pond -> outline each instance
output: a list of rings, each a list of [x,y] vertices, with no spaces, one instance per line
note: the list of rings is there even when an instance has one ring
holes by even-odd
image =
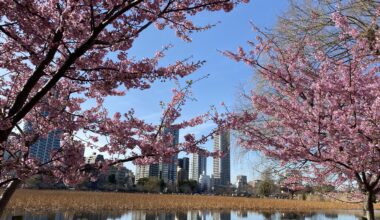
[[[147,211],[129,211],[123,214],[91,213],[72,213],[68,212],[64,213],[37,214],[29,213],[8,214],[0,219],[5,220],[83,220],[104,220],[108,219],[123,220],[236,220],[243,219],[272,220],[328,220],[332,219],[343,220],[349,220],[360,219],[360,211],[348,211],[326,212],[307,212],[303,213],[289,212],[268,212],[246,211],[171,211],[159,211],[155,212]]]

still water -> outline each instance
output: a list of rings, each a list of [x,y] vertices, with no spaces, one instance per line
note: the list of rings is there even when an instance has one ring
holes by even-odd
[[[291,212],[263,212],[241,211],[192,211],[184,212],[175,211],[171,212],[165,211],[160,212],[134,211],[130,211],[123,214],[109,214],[98,212],[100,213],[72,213],[40,214],[22,213],[14,214],[10,214],[0,219],[5,220],[80,220],[147,220],[238,220],[242,219],[267,220],[327,220],[333,219],[340,220],[349,220],[360,219],[360,212],[347,211],[335,212],[336,213],[312,212],[299,213]]]

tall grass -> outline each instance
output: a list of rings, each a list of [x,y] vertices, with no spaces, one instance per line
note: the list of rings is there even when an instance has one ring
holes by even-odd
[[[304,201],[296,200],[268,199],[247,198],[235,197],[212,196],[194,195],[170,195],[121,193],[99,192],[65,191],[31,190],[17,190],[7,207],[7,211],[34,211],[39,212],[48,210],[53,211],[97,212],[102,211],[112,212],[117,211],[117,212],[129,210],[223,210],[250,210],[271,211],[275,210],[284,211],[302,211],[348,209],[357,209],[361,207],[360,204],[352,204],[337,202]]]

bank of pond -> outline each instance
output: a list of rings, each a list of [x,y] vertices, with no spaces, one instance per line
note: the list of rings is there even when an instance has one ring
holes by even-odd
[[[267,199],[203,195],[179,195],[157,194],[126,193],[108,192],[68,191],[70,190],[23,190],[16,191],[6,209],[6,214],[1,219],[30,219],[36,220],[85,219],[89,220],[92,219],[159,220],[163,219],[172,220],[213,220],[248,219],[316,219],[320,220],[329,219],[360,219],[362,204],[326,201],[312,201],[277,199]],[[375,208],[380,209],[377,205]]]
[[[79,213],[75,212],[34,212],[28,212],[8,213],[0,219],[3,220],[75,220],[106,220],[110,219],[119,220],[238,220],[242,219],[269,220],[304,220],[308,219],[313,220],[330,220],[334,219],[339,220],[352,220],[361,218],[359,210],[351,210],[321,211],[309,212],[305,210],[304,212],[291,212],[269,211],[247,211],[242,210],[238,211],[218,210],[214,211],[210,210],[196,211],[197,210],[185,211],[159,211],[133,210],[122,212],[107,213],[99,211],[97,212],[83,212]]]

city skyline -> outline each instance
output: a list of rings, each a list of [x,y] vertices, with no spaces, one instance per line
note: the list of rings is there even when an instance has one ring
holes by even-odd
[[[149,177],[157,177],[167,183],[178,183],[176,174],[181,174],[180,181],[187,179],[183,177],[183,172],[188,172],[187,178],[190,180],[194,180],[200,183],[200,178],[202,174],[205,177],[211,178],[213,186],[227,186],[233,183],[231,181],[230,144],[230,131],[226,131],[221,131],[213,136],[214,144],[214,150],[222,153],[221,157],[214,157],[213,159],[212,168],[213,172],[211,176],[207,175],[207,157],[197,153],[192,153],[190,162],[188,157],[178,158],[178,154],[171,157],[169,163],[161,161],[157,164],[143,165],[139,165],[136,167],[135,182],[142,178]],[[179,129],[168,129],[163,132],[170,132],[173,137],[173,142],[170,144],[178,144],[179,134]],[[172,173],[171,169],[175,170],[175,177]],[[245,175],[245,182],[247,180]]]
[[[194,97],[197,101],[189,101],[183,109],[182,116],[177,122],[181,122],[182,119],[194,117],[197,112],[203,113],[209,109],[210,105],[220,108],[219,104],[223,102],[228,106],[234,105],[237,92],[244,88],[251,83],[251,70],[245,66],[234,62],[219,52],[226,50],[234,50],[240,45],[244,45],[247,40],[255,37],[250,21],[254,21],[255,25],[260,28],[268,28],[273,26],[276,21],[275,15],[281,14],[288,5],[286,1],[281,1],[273,5],[264,1],[253,1],[245,6],[238,6],[229,14],[219,13],[211,14],[200,23],[210,23],[218,25],[200,34],[196,33],[192,34],[192,44],[187,44],[177,38],[170,29],[158,32],[153,28],[148,28],[136,41],[131,51],[138,59],[162,49],[162,45],[173,45],[162,61],[162,65],[169,64],[179,57],[191,57],[195,60],[208,60],[192,77],[178,81],[183,83],[190,78],[194,80],[209,74],[210,76],[196,83],[192,87]],[[119,109],[128,109],[133,108],[137,117],[154,124],[159,122],[162,110],[159,102],[169,102],[172,88],[176,87],[176,83],[163,82],[155,84],[148,90],[138,91],[130,90],[124,98],[114,97],[107,97],[104,104],[109,107],[109,114],[113,114]],[[233,137],[231,137],[232,148],[231,157],[236,161],[231,166],[231,178],[235,179],[237,175],[242,172],[247,175],[250,179],[259,177],[259,173],[254,173],[251,167],[255,162],[257,157],[256,153],[240,155],[239,149],[235,146]],[[216,126],[211,123],[206,123],[199,126],[180,131],[179,141],[182,143],[184,134],[191,133],[197,136],[206,134]],[[212,139],[203,145],[208,150],[213,150]],[[125,167],[135,171],[135,165],[126,162]],[[208,166],[207,173],[212,174],[212,167]],[[190,154],[180,153],[179,157],[186,156],[190,157]],[[87,148],[86,155],[92,154],[92,150]],[[212,164],[212,158],[207,158],[207,163]],[[107,143],[102,138],[99,143]],[[228,35],[233,32],[239,35]],[[195,22],[200,22],[196,17]]]

